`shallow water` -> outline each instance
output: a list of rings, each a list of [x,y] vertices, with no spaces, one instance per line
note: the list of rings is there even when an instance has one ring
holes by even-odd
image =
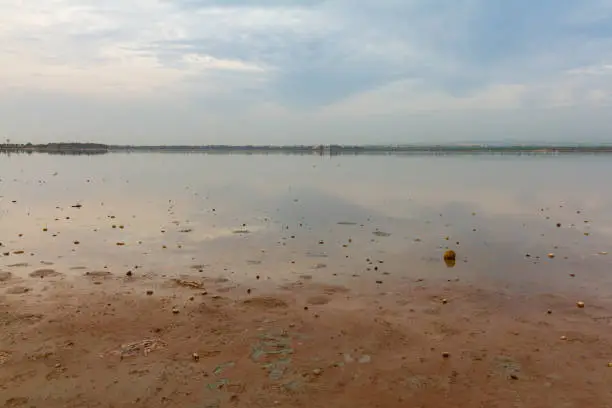
[[[612,257],[604,254],[612,249],[612,190],[608,187],[612,161],[608,155],[515,156],[339,156],[225,155],[148,153],[86,156],[13,155],[0,157],[0,253],[0,269],[24,276],[39,268],[53,268],[66,274],[81,275],[85,271],[107,270],[122,276],[129,270],[156,275],[201,275],[224,278],[231,281],[254,280],[257,276],[281,284],[309,276],[313,279],[364,288],[399,279],[413,280],[439,278],[485,282],[525,290],[584,290],[608,297],[612,283],[609,273]],[[448,247],[458,253],[456,266],[448,269],[441,256]]]

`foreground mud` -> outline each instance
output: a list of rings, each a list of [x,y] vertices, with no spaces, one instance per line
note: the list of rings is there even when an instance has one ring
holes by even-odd
[[[222,282],[182,279],[153,283],[136,276],[121,278],[90,274],[74,282],[52,277],[37,285],[9,278],[0,284],[0,407],[60,407],[352,407],[610,407],[612,375],[612,338],[609,333],[612,310],[607,304],[590,299],[582,309],[576,306],[578,299],[557,295],[520,296],[457,282],[422,281],[385,286],[362,294],[341,286],[321,285],[307,279],[280,288],[262,287],[247,288]],[[20,285],[30,290],[13,290]]]

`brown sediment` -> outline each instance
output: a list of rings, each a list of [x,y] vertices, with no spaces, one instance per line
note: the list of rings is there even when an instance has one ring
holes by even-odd
[[[188,287],[147,297],[127,292],[128,284],[113,280],[101,290],[68,292],[53,283],[43,302],[25,292],[20,297],[8,297],[0,307],[0,403],[5,405],[27,400],[27,406],[63,407],[68,406],[128,406],[138,407],[197,406],[265,406],[294,407],[331,406],[345,408],[425,406],[475,407],[486,406],[513,406],[517,394],[529,407],[571,404],[606,406],[612,373],[609,367],[612,343],[607,326],[598,319],[609,315],[610,305],[593,301],[593,306],[576,314],[570,300],[561,295],[515,296],[497,290],[460,284],[423,286],[420,291],[410,291],[409,285],[397,286],[395,294],[353,294],[347,299],[346,292],[311,283],[294,289],[289,303],[287,292],[243,299],[194,297]],[[453,308],[440,305],[440,293],[453,296]],[[545,313],[552,304],[554,315]],[[542,383],[549,392],[542,393]]]
[[[12,277],[12,273],[10,272],[4,271],[0,271],[0,282],[4,282],[9,281]]]
[[[35,278],[40,278],[55,277],[63,275],[53,269],[40,269],[30,273],[29,276]]]

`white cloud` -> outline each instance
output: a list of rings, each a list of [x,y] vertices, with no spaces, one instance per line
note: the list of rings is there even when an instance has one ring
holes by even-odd
[[[612,131],[607,110],[612,102],[612,9],[608,0],[558,1],[553,8],[549,2],[514,1],[494,4],[487,0],[446,0],[430,2],[411,0],[248,1],[244,0],[107,0],[26,0],[0,2],[0,100],[0,132],[23,133],[26,138],[78,137],[84,133],[105,142],[120,134],[144,142],[150,137],[160,143],[171,137],[183,137],[185,143],[215,142],[345,142],[374,140],[374,134],[386,141],[408,141],[402,129],[408,126],[423,138],[452,138],[465,125],[464,136],[474,133],[488,138],[497,119],[508,129],[527,132],[533,126],[552,138],[568,128],[557,124],[570,117],[587,125],[601,137]],[[71,121],[74,112],[81,112],[88,121]]]
[[[0,9],[0,44],[5,51],[0,56],[0,88],[52,91],[90,95],[122,97],[149,96],[153,93],[183,86],[183,81],[199,76],[201,85],[210,77],[208,85],[200,86],[199,90],[211,93],[220,87],[211,71],[236,71],[261,74],[266,71],[262,67],[236,59],[227,59],[196,53],[188,53],[176,59],[177,65],[172,66],[162,63],[154,46],[157,42],[185,38],[186,34],[179,25],[172,24],[172,7],[153,1],[141,1],[125,3],[108,3],[102,6],[80,5],[68,0],[51,2],[36,0],[27,3],[2,5]]]

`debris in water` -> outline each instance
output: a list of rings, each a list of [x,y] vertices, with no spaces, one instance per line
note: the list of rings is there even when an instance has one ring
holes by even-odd
[[[143,339],[143,340],[135,342],[124,344],[119,347],[121,348],[105,353],[106,354],[118,354],[121,358],[135,356],[141,354],[145,356],[151,352],[163,348],[167,346],[167,344],[159,339]]]
[[[198,289],[199,290],[204,289],[204,285],[200,282],[184,280],[180,279],[173,279],[173,280],[177,285],[194,289]]]
[[[451,250],[449,250],[444,253],[443,257],[445,264],[446,262],[447,267],[454,267],[456,263],[456,255],[455,251]]]

